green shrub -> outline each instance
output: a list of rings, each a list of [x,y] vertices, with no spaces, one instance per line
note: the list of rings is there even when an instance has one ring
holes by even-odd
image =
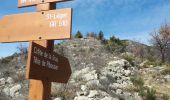
[[[113,36],[108,40],[106,40],[104,41],[106,49],[110,52],[112,53],[115,52],[125,52],[126,44],[118,38],[117,38],[114,36]]]
[[[143,98],[144,98],[146,94],[145,89],[144,87],[141,87],[139,91],[139,95]]]
[[[146,66],[150,65],[157,66],[161,65],[160,62],[156,61],[149,61],[144,65]]]
[[[122,57],[126,60],[133,66],[136,64],[134,62],[135,58],[135,57],[131,55],[125,55]]]
[[[156,100],[156,90],[155,90],[151,88],[152,89],[148,88],[147,91],[146,96],[146,100]]]
[[[137,90],[141,90],[139,89],[143,88],[144,82],[143,78],[138,75],[134,76],[133,76],[130,78],[132,82],[137,89]]]

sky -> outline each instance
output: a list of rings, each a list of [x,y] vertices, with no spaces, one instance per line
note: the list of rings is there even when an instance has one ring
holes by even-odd
[[[169,24],[170,22],[170,0],[74,0],[74,1],[56,4],[58,9],[65,8],[73,8],[73,20],[72,33],[75,34],[78,30],[85,34],[88,32],[94,32],[98,33],[101,29],[104,33],[106,39],[114,35],[115,36],[121,39],[128,39],[133,40],[147,44],[149,44],[150,35],[148,35],[154,31],[154,30],[158,30],[160,26],[164,24],[166,20]],[[17,8],[17,0],[2,0],[0,4],[0,19],[2,19],[4,15],[9,15],[18,13],[35,12],[37,8],[33,7],[21,8]],[[17,51],[17,46],[21,43],[10,43],[4,44],[0,43],[0,57],[3,57],[8,56],[12,54]],[[22,44],[27,46],[29,44],[27,43],[22,43]]]

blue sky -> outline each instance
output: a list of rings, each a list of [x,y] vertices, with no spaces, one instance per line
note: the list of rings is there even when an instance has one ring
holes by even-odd
[[[148,41],[150,37],[149,35],[153,30],[157,30],[165,21],[166,20],[169,24],[170,22],[170,0],[73,0],[75,1],[65,3],[61,3],[56,6],[59,8],[67,8],[71,7],[74,11],[73,16],[73,31],[71,32],[76,33],[78,29],[79,30],[84,34],[88,32],[94,32],[98,33],[101,29],[104,33],[106,38],[108,38],[113,35],[117,36],[121,39],[129,39],[139,41],[147,44],[149,43]],[[20,13],[29,12],[33,12],[35,11],[35,7],[23,8],[18,9],[17,6],[17,0],[2,0],[0,4],[0,19],[5,15]],[[16,47],[20,44],[18,43],[12,43],[8,44],[0,44],[0,57],[2,57],[10,55],[17,51]]]

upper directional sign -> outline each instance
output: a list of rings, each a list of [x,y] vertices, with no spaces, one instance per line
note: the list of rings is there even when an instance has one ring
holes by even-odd
[[[70,1],[72,0],[18,0],[18,6],[19,8],[24,7],[32,6],[43,3],[57,2],[61,2]]]
[[[42,40],[51,40],[64,39],[68,39],[70,38],[72,23],[72,10],[71,8],[67,8],[65,9],[53,10],[40,12],[30,13],[21,14],[6,16],[4,18],[1,22],[0,20],[0,42],[18,42],[23,41]]]

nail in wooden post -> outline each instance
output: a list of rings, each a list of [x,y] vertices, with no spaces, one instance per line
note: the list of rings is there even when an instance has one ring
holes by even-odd
[[[50,100],[51,98],[51,82],[48,81],[48,79],[46,80],[30,80],[29,95],[29,100]],[[48,3],[44,4],[38,4],[37,7],[37,11],[42,11],[56,9],[56,4],[54,3]],[[54,45],[54,40],[45,40],[43,41],[33,41],[35,42],[42,46],[47,48],[48,50],[53,51]],[[38,75],[38,72],[37,73]]]

